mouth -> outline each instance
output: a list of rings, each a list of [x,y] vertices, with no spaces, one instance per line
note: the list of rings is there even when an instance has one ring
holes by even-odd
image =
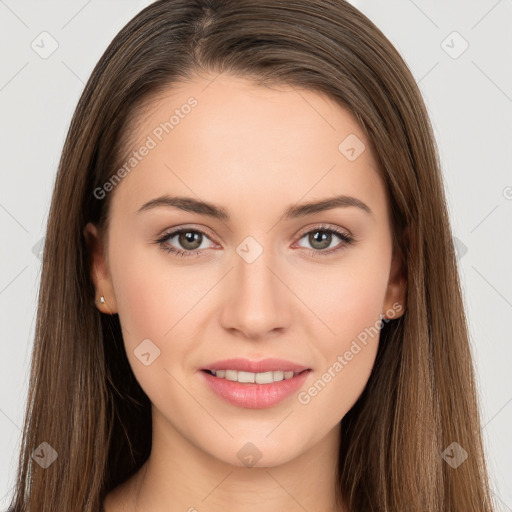
[[[202,371],[214,377],[244,384],[271,384],[285,380],[289,380],[305,372],[309,372],[309,369],[305,369],[301,371],[285,371],[281,370],[261,372],[257,372],[241,371],[232,369],[222,370],[215,370],[203,369]]]
[[[256,373],[229,369],[225,370],[216,370],[204,369],[199,372],[208,388],[216,395],[223,400],[234,406],[247,409],[262,409],[274,407],[297,392],[304,386],[312,369],[305,369],[297,372],[290,370],[285,371],[277,370]]]

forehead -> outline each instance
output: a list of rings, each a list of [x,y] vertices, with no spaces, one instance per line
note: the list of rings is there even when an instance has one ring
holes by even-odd
[[[198,77],[192,80],[174,85],[153,99],[128,126],[131,142],[123,162],[128,171],[115,190],[113,202],[126,213],[136,211],[144,202],[163,194],[197,196],[219,204],[230,205],[244,212],[286,204],[343,194],[356,196],[366,203],[372,203],[376,209],[386,209],[386,195],[368,139],[352,113],[327,96],[317,92],[286,85],[267,87],[257,85],[247,79],[230,75],[215,75],[207,79]]]

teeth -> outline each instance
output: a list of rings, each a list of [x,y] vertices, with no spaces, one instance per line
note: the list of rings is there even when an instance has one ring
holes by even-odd
[[[300,372],[286,371],[272,371],[257,373],[233,370],[210,370],[212,374],[219,378],[224,378],[231,381],[236,381],[242,383],[246,383],[267,384],[283,380],[287,380],[293,377]]]
[[[242,371],[238,371],[238,382],[245,383],[254,383],[256,375],[254,373]],[[234,375],[235,379],[232,380],[236,380],[236,375],[235,377]]]
[[[225,370],[225,379],[232,381],[237,381],[238,376],[238,372],[234,370]]]

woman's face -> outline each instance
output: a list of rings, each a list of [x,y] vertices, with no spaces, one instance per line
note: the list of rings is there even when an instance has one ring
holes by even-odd
[[[273,466],[294,459],[333,432],[364,389],[376,357],[381,314],[395,318],[401,315],[405,288],[397,258],[392,261],[392,238],[388,199],[367,139],[351,113],[319,93],[290,87],[265,88],[238,77],[220,74],[213,82],[198,78],[170,89],[131,127],[135,142],[117,179],[96,194],[113,194],[105,262],[95,227],[87,225],[88,240],[97,240],[93,270],[98,295],[105,295],[106,305],[101,310],[119,313],[127,355],[135,376],[153,404],[154,429],[174,433],[203,452],[233,465]],[[282,384],[233,383],[229,378],[251,379],[282,378],[291,374],[267,373],[280,368],[214,377],[204,371],[220,360],[240,358],[255,362],[270,358],[281,359],[308,370]],[[320,204],[346,195],[328,208]],[[236,370],[236,363],[229,363],[224,369]],[[320,203],[318,207],[304,208],[308,203]],[[170,232],[186,227],[182,235]]]

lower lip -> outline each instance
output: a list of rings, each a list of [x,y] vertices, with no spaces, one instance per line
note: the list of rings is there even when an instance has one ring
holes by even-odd
[[[257,409],[269,408],[277,404],[301,388],[311,371],[312,370],[305,370],[292,378],[268,384],[238,383],[238,382],[216,377],[204,371],[200,371],[210,388],[219,396],[233,405],[244,408]]]

